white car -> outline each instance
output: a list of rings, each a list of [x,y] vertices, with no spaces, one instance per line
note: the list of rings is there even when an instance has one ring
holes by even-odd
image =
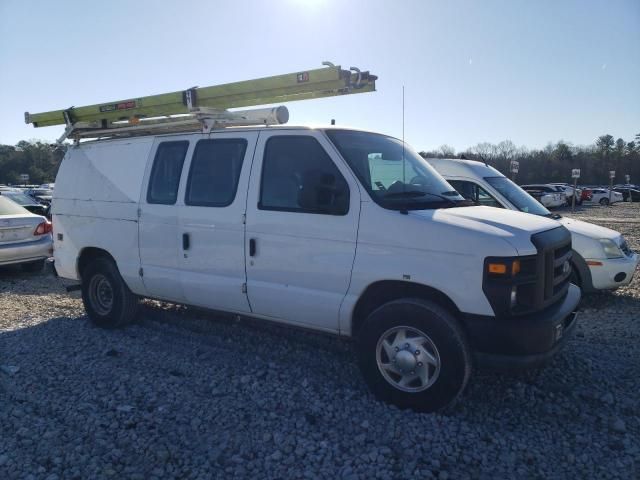
[[[463,392],[473,361],[512,366],[540,365],[556,353],[573,330],[581,290],[570,283],[571,234],[554,220],[506,210],[469,205],[428,163],[397,138],[353,129],[288,127],[242,127],[205,133],[201,131],[82,142],[68,149],[57,174],[53,205],[55,268],[62,277],[81,281],[83,302],[91,320],[103,327],[124,326],[135,318],[138,297],[151,297],[354,337],[361,371],[368,385],[379,398],[406,407],[431,411],[448,405]]]
[[[475,161],[451,159],[428,159],[429,163],[453,186],[465,197],[477,202],[479,198],[484,198],[483,204],[530,213],[555,219],[568,229],[572,236],[573,256],[571,261],[573,269],[573,281],[585,292],[612,289],[627,285],[631,282],[639,262],[639,255],[630,250],[626,241],[619,232],[589,223],[561,216],[550,212],[514,183],[494,168]]]
[[[555,185],[541,184],[533,184],[531,185],[523,185],[521,188],[535,196],[542,193],[541,203],[548,208],[555,208],[563,206],[567,204],[567,198],[566,194],[562,188]]]
[[[51,224],[42,216],[33,214],[2,194],[0,198],[0,266],[15,265],[20,265],[24,270],[33,272],[42,270],[46,259],[52,255],[52,245]]]
[[[591,189],[592,193],[591,203],[598,203],[601,205],[607,205],[619,202],[622,202],[624,197],[622,193],[614,191],[611,191],[611,197],[609,194],[609,189],[597,188]]]
[[[548,184],[555,187],[565,193],[566,197],[566,201],[568,205],[571,205],[573,200],[574,192],[577,192],[576,205],[581,205],[582,203],[581,195],[582,191],[580,188],[573,188],[575,186],[564,183],[552,183]]]

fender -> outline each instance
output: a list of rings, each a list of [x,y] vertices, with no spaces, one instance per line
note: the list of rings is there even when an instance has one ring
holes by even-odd
[[[583,257],[579,253],[572,249],[572,256],[571,261],[572,265],[576,270],[580,279],[581,283],[581,289],[583,293],[590,293],[596,291],[593,287],[592,279],[591,275],[590,270]]]

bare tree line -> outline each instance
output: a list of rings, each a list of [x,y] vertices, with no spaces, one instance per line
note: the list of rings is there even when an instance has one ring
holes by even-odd
[[[635,135],[635,139],[628,142],[621,138],[615,139],[612,135],[606,134],[597,138],[594,144],[586,146],[576,146],[562,140],[555,143],[550,143],[543,149],[528,149],[522,146],[518,147],[510,140],[505,140],[496,144],[483,142],[456,154],[455,149],[448,145],[442,145],[438,150],[419,153],[426,158],[464,158],[472,160],[485,161],[499,170],[505,175],[509,175],[511,160],[519,161],[519,171],[516,178],[518,183],[563,182],[571,182],[571,169],[576,168],[581,169],[580,184],[607,184],[609,180],[609,171],[614,170],[616,174],[615,183],[625,183],[625,175],[630,175],[632,183],[640,183],[640,134]]]

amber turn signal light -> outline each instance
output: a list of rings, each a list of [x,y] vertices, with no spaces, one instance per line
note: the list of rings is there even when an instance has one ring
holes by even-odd
[[[506,274],[507,270],[507,268],[505,264],[497,263],[489,263],[488,266],[488,272],[494,274]]]
[[[520,260],[515,260],[512,264],[512,270],[511,272],[513,276],[517,275],[520,271]]]

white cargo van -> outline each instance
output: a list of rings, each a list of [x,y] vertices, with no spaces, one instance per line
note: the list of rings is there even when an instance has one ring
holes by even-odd
[[[481,162],[456,159],[426,159],[461,194],[479,204],[525,212],[554,219],[563,225],[571,232],[573,251],[571,262],[573,268],[572,282],[581,287],[584,292],[612,289],[627,285],[631,282],[639,261],[639,255],[630,249],[625,239],[619,232],[589,223],[551,213],[526,192],[496,169]]]
[[[379,398],[406,407],[429,411],[448,405],[459,396],[467,382],[474,361],[510,367],[537,365],[557,353],[573,329],[581,291],[570,283],[571,237],[567,229],[551,219],[480,206],[470,206],[428,163],[399,140],[385,135],[349,129],[292,127],[242,127],[203,133],[183,133],[83,142],[69,148],[58,173],[54,198],[55,268],[62,277],[81,281],[83,302],[90,318],[101,327],[118,327],[133,321],[138,297],[148,297],[229,312],[354,337],[360,365],[366,382]]]

